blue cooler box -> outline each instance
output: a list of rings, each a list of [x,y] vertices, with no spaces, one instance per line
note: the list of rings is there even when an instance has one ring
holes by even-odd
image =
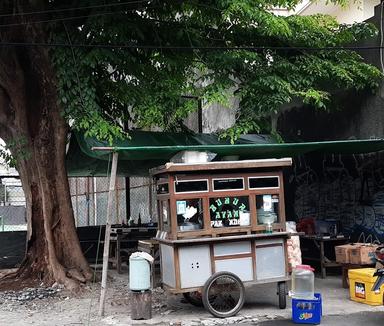
[[[317,298],[313,300],[299,299],[292,298],[292,319],[294,323],[301,324],[320,324],[322,315],[322,301],[320,293],[315,293],[315,298]]]

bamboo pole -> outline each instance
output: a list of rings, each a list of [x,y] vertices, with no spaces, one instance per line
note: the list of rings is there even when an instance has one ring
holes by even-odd
[[[109,188],[107,210],[106,223],[104,244],[103,261],[102,276],[101,289],[99,311],[99,316],[104,316],[105,304],[105,298],[107,286],[107,274],[108,270],[109,250],[110,244],[111,222],[111,216],[113,205],[113,194],[115,190],[116,179],[118,158],[118,153],[114,152],[113,154]]]

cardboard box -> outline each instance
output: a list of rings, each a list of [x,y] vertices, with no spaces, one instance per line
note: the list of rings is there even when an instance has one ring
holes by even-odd
[[[352,243],[348,244],[336,246],[335,245],[335,250],[336,262],[341,263],[347,264],[351,264],[351,260],[350,255],[352,249],[357,249],[362,245],[364,245],[361,243]]]
[[[370,257],[374,255],[373,254],[378,246],[379,245],[371,244],[363,244],[359,243],[355,248],[351,248],[349,253],[350,257],[350,263],[353,264],[373,264],[373,262]]]
[[[349,263],[350,261],[350,250],[355,246],[351,244],[347,244],[343,245],[335,246],[335,250],[336,262],[341,263]]]

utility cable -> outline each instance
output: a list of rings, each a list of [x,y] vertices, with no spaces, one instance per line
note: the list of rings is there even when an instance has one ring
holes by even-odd
[[[308,47],[270,46],[272,47],[264,46],[197,46],[170,46],[150,45],[128,44],[96,44],[74,43],[73,44],[52,42],[53,43],[33,42],[0,42],[0,47],[45,47],[84,48],[115,49],[137,49],[170,50],[182,50],[187,51],[192,50],[217,51],[215,50],[230,51],[237,51],[241,50],[252,51],[263,51],[267,50],[284,51],[360,51],[384,49],[384,46],[344,46],[322,47]]]
[[[58,13],[72,11],[80,10],[93,9],[106,8],[126,5],[130,5],[146,3],[150,3],[152,1],[150,0],[142,0],[140,1],[130,1],[107,4],[89,6],[77,7],[66,8],[58,9],[50,9],[38,11],[20,12],[16,13],[0,14],[0,18],[5,17],[27,16],[28,15],[38,15],[52,13]]]
[[[0,24],[0,28],[9,27],[13,27],[27,25],[35,24],[50,23],[60,22],[65,21],[74,20],[82,18],[98,17],[103,16],[114,15],[118,13],[123,13],[133,11],[137,11],[138,9],[137,8],[127,9],[119,11],[90,14],[84,15],[73,16],[58,18],[49,19],[25,22],[12,23],[4,24]],[[152,7],[147,7],[147,9],[154,9],[160,7],[158,6],[150,6]]]

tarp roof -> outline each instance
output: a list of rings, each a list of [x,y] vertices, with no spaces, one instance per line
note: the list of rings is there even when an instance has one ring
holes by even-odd
[[[113,150],[119,152],[118,175],[125,176],[147,176],[149,169],[168,162],[172,156],[181,151],[188,150],[208,151],[216,153],[218,158],[230,155],[239,155],[241,159],[254,159],[271,158],[294,157],[298,155],[309,153],[315,153],[356,154],[374,152],[384,150],[384,139],[312,142],[298,143],[274,143],[270,137],[261,135],[242,135],[234,145],[225,140],[219,140],[216,134],[196,134],[135,131],[130,132],[131,139],[117,140],[113,145]],[[110,161],[110,151],[93,151],[92,147],[106,147],[111,146],[106,142],[100,141],[94,138],[86,137],[80,133],[76,132],[72,135],[67,156],[67,167],[69,176],[105,176],[109,173],[108,168]]]

